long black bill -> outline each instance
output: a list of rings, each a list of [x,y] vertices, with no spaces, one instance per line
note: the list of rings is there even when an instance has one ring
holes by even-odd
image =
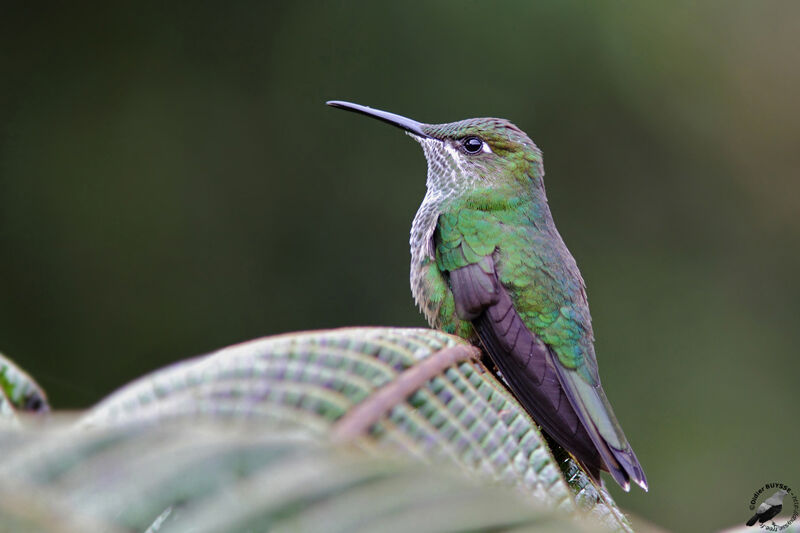
[[[423,132],[421,123],[399,115],[357,104],[343,101],[328,101],[326,104],[333,107],[363,114],[377,119],[400,128],[422,138],[430,138],[430,136]]]

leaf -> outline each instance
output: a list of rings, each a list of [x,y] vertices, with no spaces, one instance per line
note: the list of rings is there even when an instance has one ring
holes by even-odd
[[[77,431],[74,426],[27,428],[0,462],[0,526],[14,524],[13,532],[50,531],[61,532],[100,531],[219,532],[268,531],[272,532],[487,531],[587,532],[599,530],[559,510],[531,504],[507,488],[479,483],[454,470],[384,454],[363,454],[319,440],[304,431],[277,430],[271,423],[215,420],[215,416],[202,416],[193,421],[185,420],[171,424],[131,424]],[[16,495],[9,504],[4,495]]]
[[[267,424],[279,431],[297,431],[319,441],[338,440],[337,423],[342,423],[357,406],[376,401],[382,391],[430,358],[454,347],[470,348],[463,340],[434,330],[393,328],[350,328],[337,330],[297,333],[257,340],[229,347],[210,355],[175,364],[132,383],[102,402],[82,420],[83,427],[122,427],[135,423],[202,421],[246,421],[250,424]],[[477,361],[465,360],[419,383],[416,389],[366,425],[367,434],[354,436],[353,445],[366,453],[385,453],[386,449],[430,463],[446,463],[477,476],[514,486],[536,504],[574,515],[579,508],[612,529],[630,531],[630,525],[605,490],[596,488],[568,456],[555,460],[537,427],[505,388]]]
[[[13,419],[15,410],[19,410],[35,412],[45,412],[50,411],[46,396],[43,390],[30,376],[0,352],[0,419],[6,418]]]

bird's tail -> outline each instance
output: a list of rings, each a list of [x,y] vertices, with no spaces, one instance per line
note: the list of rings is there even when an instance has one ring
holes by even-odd
[[[629,490],[629,481],[633,481],[647,492],[648,486],[644,472],[632,448],[628,442],[618,422],[599,382],[592,384],[587,382],[575,371],[564,367],[558,363],[556,355],[551,353],[553,364],[557,370],[559,381],[569,401],[605,464],[607,470],[626,492]]]
[[[758,513],[757,513],[746,522],[747,527],[748,526],[752,526],[757,522],[758,518]]]

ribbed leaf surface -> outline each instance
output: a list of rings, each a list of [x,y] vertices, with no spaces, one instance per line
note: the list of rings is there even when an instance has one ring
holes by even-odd
[[[55,429],[26,432],[13,438],[0,465],[0,530],[25,533],[41,531],[71,533],[81,531],[144,531],[209,533],[214,532],[411,532],[498,531],[583,532],[600,530],[572,519],[569,514],[531,504],[510,489],[478,483],[441,466],[371,454],[357,453],[329,445],[307,433],[276,430],[269,423],[199,422],[166,425],[134,424],[96,430]]]
[[[291,334],[248,342],[202,357],[177,364],[136,381],[102,402],[85,417],[82,425],[93,427],[125,426],[139,422],[202,420],[246,421],[292,432],[299,431],[321,442],[337,435],[338,424],[357,406],[380,405],[379,394],[446,349],[466,345],[462,340],[430,329],[352,328],[337,330]],[[478,361],[467,360],[419,382],[409,397],[398,399],[368,426],[365,434],[352,437],[354,445],[369,452],[392,449],[428,462],[448,462],[462,470],[515,486],[537,504],[571,514],[580,507],[609,528],[628,531],[630,526],[604,490],[597,490],[569,458],[557,463],[534,423],[504,388]]]

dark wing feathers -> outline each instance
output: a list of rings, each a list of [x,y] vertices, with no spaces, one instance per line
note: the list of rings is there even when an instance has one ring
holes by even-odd
[[[484,347],[512,391],[531,415],[559,444],[572,453],[594,479],[599,482],[599,470],[608,470],[619,484],[627,490],[630,476],[643,485],[643,473],[627,442],[614,442],[620,449],[610,445],[595,425],[580,394],[590,384],[581,385],[573,380],[581,378],[574,372],[564,368],[547,345],[528,329],[514,307],[509,293],[499,282],[492,257],[484,257],[481,261],[449,272],[449,282],[455,301],[456,311],[461,319],[471,321]],[[594,390],[598,397],[601,405],[610,407],[598,384]]]
[[[451,285],[456,284],[459,288],[459,297],[455,298],[456,313],[464,320],[472,320],[481,314],[487,306],[494,305],[499,297],[498,287],[493,269],[490,274],[484,271],[479,263],[473,263],[467,267],[457,269],[451,272]],[[491,260],[489,258],[485,258],[481,261]]]
[[[766,511],[759,516],[759,521],[762,523],[772,519],[780,513],[782,509],[782,505],[776,505],[771,507]]]
[[[508,385],[526,409],[543,428],[560,444],[575,455],[595,479],[599,479],[599,470],[602,464],[589,436],[577,416],[564,392],[546,346],[525,327],[517,313],[512,309],[508,314],[509,328],[505,334],[499,334],[492,307],[472,322],[482,343]],[[508,296],[504,290],[500,303],[503,307],[512,305]]]
[[[526,409],[553,438],[577,457],[582,462],[593,477],[598,478],[602,462],[588,434],[578,418],[563,390],[546,345],[530,332],[514,309],[508,292],[501,286],[493,269],[488,273],[475,263],[450,272],[450,283],[459,317],[465,320],[471,320],[482,343],[505,380]]]

